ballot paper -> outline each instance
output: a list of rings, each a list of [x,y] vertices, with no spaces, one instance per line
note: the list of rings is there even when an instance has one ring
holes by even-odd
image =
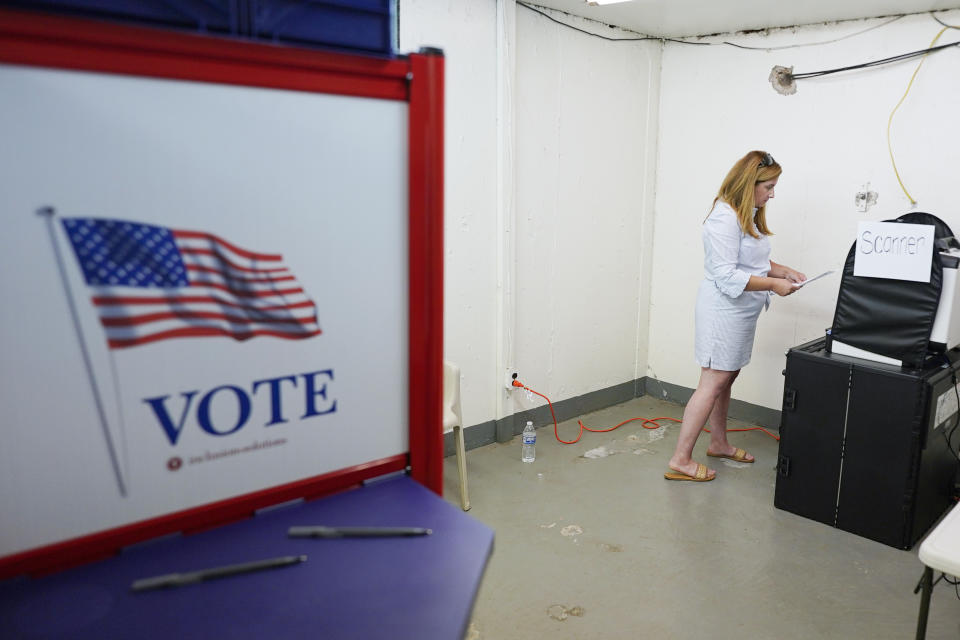
[[[830,274],[834,273],[835,270],[831,269],[820,274],[812,278],[810,278],[802,282],[795,284],[795,287],[799,289],[812,282]]]
[[[800,283],[793,283],[794,289],[795,291],[803,287],[807,284],[831,274],[834,273],[835,269],[830,269],[812,278],[807,279]],[[769,291],[767,297],[764,301],[764,311],[768,310],[770,305],[771,299],[775,296],[774,292]]]

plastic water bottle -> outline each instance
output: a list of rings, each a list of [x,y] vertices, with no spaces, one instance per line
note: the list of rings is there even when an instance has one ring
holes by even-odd
[[[535,455],[536,433],[532,421],[528,421],[522,435],[522,461],[527,463],[535,461]]]

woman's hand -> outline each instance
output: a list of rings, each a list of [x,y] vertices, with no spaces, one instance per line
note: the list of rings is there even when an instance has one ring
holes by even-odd
[[[771,268],[768,275],[769,277],[786,279],[792,282],[799,283],[804,281],[807,279],[806,275],[798,271],[787,266],[776,263],[771,260]]]
[[[791,294],[797,290],[795,282],[784,278],[771,278],[772,282],[770,290],[780,296],[786,296]]]
[[[782,276],[750,276],[750,277],[744,289],[746,291],[770,291],[775,293],[780,296],[787,296],[796,291],[798,284]]]
[[[785,268],[785,272],[784,277],[788,280],[795,283],[799,283],[803,282],[807,279],[806,275],[793,269],[789,268]]]

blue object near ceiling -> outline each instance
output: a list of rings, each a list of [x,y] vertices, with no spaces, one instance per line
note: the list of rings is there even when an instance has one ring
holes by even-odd
[[[278,43],[388,56],[393,56],[395,0],[0,0],[0,6],[98,18]]]

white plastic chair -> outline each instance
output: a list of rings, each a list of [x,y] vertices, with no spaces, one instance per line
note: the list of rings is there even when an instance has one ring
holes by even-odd
[[[458,366],[450,362],[445,361],[443,379],[443,426],[444,434],[453,430],[458,464],[461,507],[465,512],[471,508],[468,496],[465,459],[465,449],[462,420],[460,389],[461,372]]]

